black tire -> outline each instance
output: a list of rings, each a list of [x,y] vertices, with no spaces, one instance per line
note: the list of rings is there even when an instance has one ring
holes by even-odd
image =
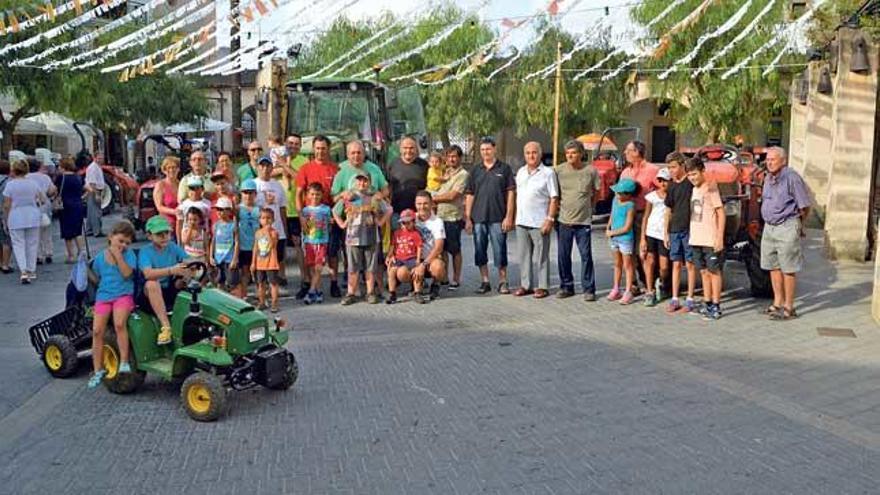
[[[744,259],[750,283],[750,291],[753,297],[760,298],[768,298],[772,297],[772,284],[770,278],[769,272],[761,268],[760,259],[760,244],[750,241],[743,254]]]
[[[293,386],[296,381],[298,380],[299,370],[298,364],[293,353],[289,352],[287,353],[288,359],[288,365],[285,371],[284,380],[278,384],[269,388],[273,390],[286,390]]]
[[[120,195],[119,186],[116,180],[110,175],[105,173],[104,176],[105,184],[110,190],[112,194],[112,199],[110,203],[106,208],[102,209],[102,214],[107,215],[111,214],[114,210],[115,206],[120,200]]]
[[[103,381],[107,389],[113,393],[120,394],[128,394],[134,392],[144,383],[146,374],[145,372],[137,370],[137,364],[133,349],[129,348],[129,363],[132,370],[130,373],[120,373],[113,371],[112,359],[115,359],[117,368],[120,361],[120,352],[119,347],[115,333],[107,332],[104,339],[104,368],[107,372]],[[111,355],[116,358],[110,358]]]
[[[55,335],[48,338],[43,348],[41,356],[44,364],[47,370],[53,377],[60,378],[66,378],[72,375],[76,372],[78,364],[77,352],[75,347],[67,337],[60,335]]]
[[[215,421],[226,409],[227,396],[226,388],[220,378],[215,375],[202,371],[198,371],[187,377],[183,383],[180,394],[182,404],[188,415],[194,420],[206,422]]]

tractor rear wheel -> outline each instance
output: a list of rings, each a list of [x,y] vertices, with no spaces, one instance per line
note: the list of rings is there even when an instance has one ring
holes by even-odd
[[[286,390],[293,386],[293,384],[297,381],[299,372],[298,364],[293,353],[288,351],[288,364],[285,370],[283,381],[270,388],[274,390]]]
[[[750,240],[748,245],[744,249],[743,256],[747,271],[750,283],[750,290],[753,297],[762,298],[768,298],[772,297],[772,287],[769,272],[761,268],[760,258],[761,258],[759,241],[757,242]]]
[[[183,406],[189,416],[194,420],[206,422],[216,421],[226,408],[226,389],[221,379],[215,375],[200,370],[186,378],[182,386],[180,395]]]
[[[57,378],[65,378],[71,376],[76,372],[78,361],[77,352],[74,346],[68,338],[62,335],[53,335],[47,339],[46,343],[43,348],[42,356],[44,364],[51,375]]]
[[[126,394],[134,392],[144,383],[146,374],[145,372],[137,370],[137,365],[133,350],[129,346],[129,363],[132,371],[128,373],[120,373],[119,369],[121,362],[121,354],[115,333],[109,332],[105,334],[103,350],[103,366],[106,373],[103,382],[107,389],[112,392],[118,394]]]

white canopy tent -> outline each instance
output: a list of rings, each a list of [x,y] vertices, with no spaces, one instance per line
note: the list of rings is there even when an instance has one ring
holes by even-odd
[[[224,131],[230,128],[231,124],[221,121],[209,118],[205,118],[189,123],[178,123],[166,127],[165,131],[169,133],[191,133],[214,132]]]

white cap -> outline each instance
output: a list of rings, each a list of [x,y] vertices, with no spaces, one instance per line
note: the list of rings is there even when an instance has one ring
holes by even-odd
[[[218,198],[214,207],[218,209],[232,209],[233,207],[232,201],[226,196],[222,196]]]
[[[664,167],[659,170],[656,177],[659,181],[659,179],[665,180],[670,182],[671,178],[668,168]]]

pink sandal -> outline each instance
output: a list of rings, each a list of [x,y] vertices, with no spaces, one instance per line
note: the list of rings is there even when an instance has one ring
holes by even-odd
[[[621,294],[618,288],[613,288],[611,292],[607,295],[607,300],[610,301],[614,301],[620,299],[621,295]]]

